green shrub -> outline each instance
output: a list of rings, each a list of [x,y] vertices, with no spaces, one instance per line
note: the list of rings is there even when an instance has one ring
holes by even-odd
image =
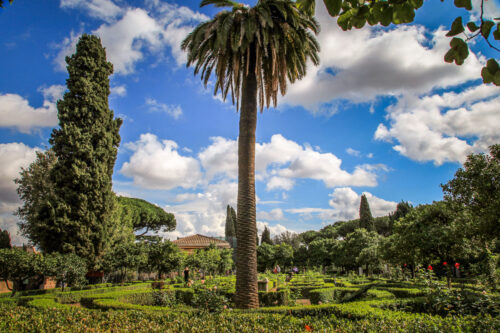
[[[77,294],[67,293],[63,294],[62,294],[57,297],[58,302],[62,304],[69,304],[78,303],[80,302],[81,296]]]
[[[194,296],[194,290],[189,288],[177,288],[179,289],[175,289],[175,296],[177,303],[182,303],[188,305],[192,305],[192,303]]]
[[[209,312],[220,312],[227,308],[228,303],[225,297],[217,293],[217,289],[207,288],[197,289],[192,302],[194,307],[201,310]]]
[[[152,302],[150,305],[159,306],[172,306],[176,304],[176,300],[175,291],[171,290],[153,290],[151,294]]]
[[[40,298],[38,299],[34,299],[28,302],[27,306],[38,308],[63,309],[69,308],[68,307],[68,305],[59,303],[53,298]]]
[[[274,292],[259,292],[258,296],[259,298],[259,306],[269,306],[278,305],[278,306],[291,304],[292,301],[290,291],[287,289],[281,289],[281,290]]]

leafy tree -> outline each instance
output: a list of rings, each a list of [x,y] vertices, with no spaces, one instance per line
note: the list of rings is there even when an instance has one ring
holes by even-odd
[[[442,186],[445,195],[445,199],[455,202],[465,207],[474,218],[466,227],[463,231],[468,232],[470,237],[477,238],[482,241],[486,248],[488,243],[500,237],[500,192],[500,144],[489,146],[490,154],[472,154],[468,156],[463,166],[456,171],[454,178]]]
[[[326,238],[318,239],[314,241],[309,244],[309,249],[310,263],[315,266],[319,266],[326,267],[331,266],[333,262],[333,258],[336,252],[338,251],[339,243],[336,239]]]
[[[163,241],[148,243],[148,267],[154,271],[158,272],[158,279],[161,279],[163,273],[168,273],[172,271],[177,270],[182,265],[183,256],[179,248],[175,244],[168,240]]]
[[[267,243],[268,244],[273,245],[272,238],[271,240],[270,230],[265,225],[264,231],[262,233],[261,240],[261,244]]]
[[[9,232],[6,230],[0,230],[0,249],[9,248],[11,248],[11,240]]]
[[[118,210],[118,216],[121,221],[130,221],[132,225],[134,233],[136,233],[142,230],[142,232],[136,236],[140,238],[151,231],[157,233],[160,231],[167,232],[175,230],[176,222],[174,215],[170,213],[165,212],[165,210],[160,207],[141,199],[117,196]]]
[[[311,230],[310,230],[300,234],[300,238],[302,243],[307,244],[309,244],[316,239],[316,238],[321,237],[321,233],[317,231]]]
[[[287,268],[291,267],[293,261],[293,257],[294,251],[291,245],[286,243],[282,243],[280,244],[274,245],[275,249],[275,261],[283,270],[283,271]]]
[[[109,78],[113,71],[113,65],[106,60],[106,54],[99,37],[83,34],[77,45],[75,54],[66,58],[69,75],[67,82],[68,91],[57,104],[59,123],[59,128],[53,131],[50,140],[57,159],[50,175],[52,179],[57,199],[54,204],[47,207],[46,228],[50,230],[56,242],[43,242],[42,250],[49,252],[74,253],[88,260],[91,268],[96,267],[110,237],[111,219],[115,202],[111,179],[120,140],[119,131],[122,121],[114,118],[113,112],[109,109],[108,98],[110,93]]]
[[[236,231],[238,240],[236,265],[237,273],[235,303],[238,308],[258,308],[256,237],[257,237],[255,190],[255,140],[257,113],[257,105],[262,111],[264,106],[277,105],[277,95],[279,90],[284,95],[288,82],[292,83],[305,76],[308,58],[317,65],[319,46],[312,32],[318,33],[318,25],[315,20],[297,9],[295,3],[289,0],[261,0],[252,8],[236,2],[225,0],[202,0],[201,6],[212,4],[218,7],[231,7],[231,11],[222,11],[209,21],[201,24],[190,33],[182,43],[182,49],[187,51],[188,55],[187,67],[195,63],[195,75],[201,71],[201,78],[206,86],[214,70],[216,77],[214,93],[221,91],[224,100],[230,90],[237,109],[241,112],[238,146],[238,175],[237,224]]]
[[[106,253],[103,259],[104,263],[105,272],[109,273],[114,272],[118,272],[120,282],[124,282],[128,272],[139,268],[147,264],[148,257],[146,251],[146,246],[142,243],[127,242],[129,243],[121,243],[115,244],[111,250]]]
[[[43,257],[41,254],[37,254],[25,251],[25,250],[17,248],[11,248],[9,249],[0,249],[0,277],[5,283],[8,289],[12,291],[11,296],[14,296],[17,291],[22,290],[26,287],[24,281],[38,275],[43,275],[45,268]],[[8,285],[7,281],[12,281],[12,288]]]
[[[220,253],[220,258],[218,265],[218,272],[219,274],[223,274],[230,270],[234,269],[233,268],[234,263],[233,258],[233,249],[218,249]]]
[[[309,246],[301,245],[298,249],[294,250],[294,256],[293,254],[294,260],[294,264],[297,266],[304,267],[308,267],[312,266],[310,253],[308,247]]]
[[[384,236],[389,236],[391,233],[391,229],[390,220],[389,216],[380,216],[382,217],[377,217],[373,218],[374,230],[375,231],[380,235]]]
[[[275,263],[275,248],[273,245],[266,243],[262,243],[257,249],[258,267],[259,272],[263,272],[267,270],[271,270],[274,267]]]
[[[334,259],[334,263],[338,266],[347,268],[348,269],[356,269],[360,266],[365,265],[366,273],[370,269],[373,263],[365,260],[366,257],[360,255],[365,248],[376,246],[382,237],[375,232],[367,230],[363,228],[359,228],[352,233],[348,234],[341,244],[337,255]]]
[[[49,276],[54,277],[61,286],[62,291],[64,291],[65,286],[80,286],[85,284],[86,282],[85,276],[88,271],[87,268],[87,264],[85,260],[72,253],[65,254],[54,253],[45,257],[45,268],[44,273]]]
[[[394,222],[406,216],[413,208],[411,204],[407,202],[402,201],[397,204],[396,210],[392,213],[389,214],[390,232],[391,235],[394,226]]]
[[[323,0],[329,14],[333,17],[338,17],[337,24],[345,31],[353,28],[362,28],[366,24],[388,26],[392,24],[404,24],[413,22],[415,17],[415,11],[423,6],[424,0],[403,0],[399,1],[373,0]],[[467,42],[472,42],[477,37],[481,38],[494,50],[500,52],[500,22],[494,23],[498,18],[491,20],[486,19],[484,12],[484,0],[480,0],[480,17],[470,15],[471,20],[464,25],[461,16],[457,17],[452,23],[449,31],[446,36],[451,37],[450,48],[444,56],[444,60],[450,63],[454,62],[458,65],[462,65],[469,54],[469,48]],[[496,59],[490,58],[481,72],[484,83],[492,83],[500,87],[500,67]],[[310,15],[314,14],[316,0],[298,0],[296,5]],[[462,8],[472,11],[472,0],[455,0],[454,5],[458,8]],[[465,37],[455,37],[462,33]]]
[[[232,256],[232,249],[220,249],[213,243],[211,243],[210,246],[204,249],[198,249],[194,254],[188,255],[185,259],[185,265],[189,267],[200,269],[205,273],[212,274],[217,274],[215,273],[223,274],[228,270],[232,268],[233,263]]]
[[[435,262],[446,262],[451,263],[473,251],[474,247],[466,233],[463,230],[463,225],[468,222],[471,217],[465,212],[457,209],[454,205],[447,202],[442,201],[427,205],[420,205],[403,218],[396,222],[394,232],[396,236],[393,240],[403,242],[396,247],[402,251],[406,252],[411,251],[416,252],[418,262],[425,265]],[[403,247],[407,247],[405,251]]]
[[[50,149],[44,152],[37,152],[35,161],[26,169],[22,168],[20,173],[20,177],[14,180],[17,185],[17,192],[23,204],[17,209],[16,214],[20,219],[19,225],[21,234],[29,239],[31,243],[43,250],[48,250],[55,246],[59,242],[58,233],[54,232],[54,222],[52,221],[53,209],[56,199],[55,186],[52,180],[49,176],[57,160],[56,156],[53,150]]]
[[[287,230],[287,231],[275,236],[273,241],[275,245],[282,244],[286,244],[291,245],[293,249],[298,249],[300,245],[301,238],[300,238],[299,234],[294,233]]]
[[[373,219],[369,205],[366,197],[364,194],[361,196],[359,212],[360,216],[359,224],[360,228],[363,228],[369,231],[375,231],[375,229]]]

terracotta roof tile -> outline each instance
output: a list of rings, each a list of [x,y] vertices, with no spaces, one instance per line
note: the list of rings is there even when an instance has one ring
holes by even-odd
[[[208,247],[211,243],[215,243],[219,247],[230,248],[230,244],[223,240],[198,234],[189,236],[175,240],[172,242],[180,247],[185,247],[189,246],[196,247]]]

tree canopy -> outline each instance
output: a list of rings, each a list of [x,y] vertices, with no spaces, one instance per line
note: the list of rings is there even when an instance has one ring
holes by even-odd
[[[500,157],[500,144],[489,146],[489,154],[470,154],[462,167],[457,170],[452,180],[442,186],[446,199],[458,203],[467,209],[474,218],[464,231],[469,233],[470,237],[479,238],[485,241],[491,241],[500,237]]]
[[[174,215],[157,206],[142,199],[117,196],[118,210],[117,214],[122,224],[129,222],[132,226],[135,233],[142,231],[138,236],[139,238],[145,235],[149,232],[167,232],[175,230],[176,222]]]

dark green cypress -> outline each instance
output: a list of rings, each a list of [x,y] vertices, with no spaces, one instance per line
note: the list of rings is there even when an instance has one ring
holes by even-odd
[[[7,230],[3,230],[3,232],[0,228],[0,249],[9,248],[11,248],[11,240],[9,232]]]
[[[271,238],[270,231],[266,226],[263,232],[262,231],[261,241],[261,245],[265,243],[272,245],[273,245],[272,239]]]
[[[114,195],[112,191],[112,175],[120,140],[119,131],[122,121],[114,118],[113,111],[109,109],[108,99],[110,92],[109,77],[113,71],[113,65],[106,60],[106,54],[99,37],[83,34],[77,45],[75,54],[66,58],[68,72],[67,87],[69,91],[65,93],[64,98],[57,103],[59,123],[59,128],[52,132],[50,142],[57,157],[57,161],[50,175],[55,185],[56,193],[56,201],[53,207],[53,231],[58,241],[54,243],[52,248],[45,250],[76,254],[88,260],[91,266],[95,268],[110,236],[112,211],[114,206]]]
[[[233,207],[230,206],[231,216],[233,222],[234,228],[234,237],[238,236],[237,235],[237,216],[236,212]]]
[[[361,197],[360,206],[359,210],[360,218],[359,224],[360,228],[364,228],[369,231],[375,231],[374,222],[366,196],[363,194]]]
[[[234,243],[234,238],[236,237],[235,226],[235,221],[233,221],[233,217],[232,215],[231,208],[228,204],[227,209],[226,217],[225,230],[225,240],[231,244],[232,247]]]

